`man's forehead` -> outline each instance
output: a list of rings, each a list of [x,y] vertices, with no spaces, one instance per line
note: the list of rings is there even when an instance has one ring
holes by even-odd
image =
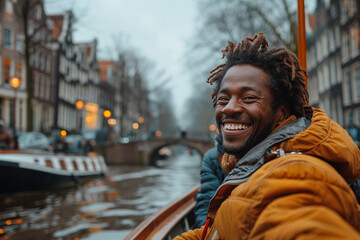
[[[219,89],[224,88],[224,86],[229,87],[228,85],[242,84],[243,85],[249,87],[256,88],[269,87],[271,76],[262,69],[258,67],[250,65],[235,65],[228,69],[219,85]]]

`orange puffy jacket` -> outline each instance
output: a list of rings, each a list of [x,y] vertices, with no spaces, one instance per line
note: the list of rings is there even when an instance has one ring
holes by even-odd
[[[256,162],[247,159],[248,154],[241,159],[218,189],[209,206],[208,215],[211,219],[211,223],[206,235],[205,239],[360,239],[360,207],[349,185],[360,177],[360,151],[349,135],[343,128],[333,121],[322,110],[314,109],[310,125],[288,138],[277,141],[286,135],[288,126],[273,133],[274,137],[265,139],[271,147],[262,153],[264,157]],[[199,229],[193,230],[176,237],[175,239],[200,239],[204,226]],[[279,149],[283,149],[285,153],[271,159],[268,155],[276,151],[280,153]],[[258,149],[252,149],[250,155],[255,155],[262,151]],[[251,174],[247,177],[245,169],[250,169]],[[253,169],[249,168],[251,164],[255,166]]]

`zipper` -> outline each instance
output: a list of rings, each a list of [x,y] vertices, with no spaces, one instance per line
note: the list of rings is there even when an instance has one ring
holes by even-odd
[[[209,216],[207,219],[202,233],[201,240],[204,240],[206,236],[207,231],[209,227],[210,221],[211,223],[211,219]]]

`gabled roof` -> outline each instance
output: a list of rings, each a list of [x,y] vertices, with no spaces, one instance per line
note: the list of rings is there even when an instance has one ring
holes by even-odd
[[[59,37],[61,33],[63,26],[64,19],[64,15],[48,15],[48,16],[53,22],[52,37],[52,41],[56,41]]]
[[[101,81],[107,81],[107,71],[108,67],[114,67],[115,65],[115,61],[109,60],[100,60],[98,61],[99,65],[99,76]]]

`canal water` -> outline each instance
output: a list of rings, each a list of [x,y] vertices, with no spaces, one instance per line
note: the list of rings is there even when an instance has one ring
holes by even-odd
[[[199,183],[201,158],[199,154],[191,154],[187,152],[159,162],[159,167],[137,166],[109,166],[109,173],[106,177],[98,179],[77,187],[56,191],[19,193],[0,197],[0,240],[6,239],[15,240],[49,240],[53,239],[60,240],[104,240],[117,240],[122,239],[145,218],[183,195]]]

